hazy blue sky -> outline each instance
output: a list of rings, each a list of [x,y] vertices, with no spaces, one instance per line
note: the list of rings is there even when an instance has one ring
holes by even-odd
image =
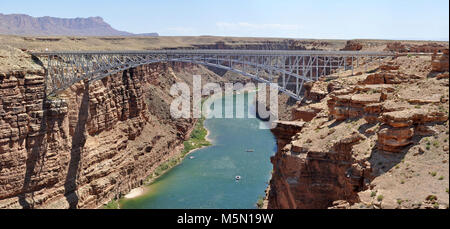
[[[213,35],[236,36],[280,37],[305,38],[330,38],[346,39],[359,38],[404,39],[449,40],[449,0],[443,0],[304,0],[202,0],[79,0],[75,1],[47,0],[34,1],[30,0],[0,0],[0,13],[8,14],[13,13],[23,13],[35,16],[49,16],[69,18],[78,17],[101,16],[116,29],[138,33],[157,32],[161,35]]]

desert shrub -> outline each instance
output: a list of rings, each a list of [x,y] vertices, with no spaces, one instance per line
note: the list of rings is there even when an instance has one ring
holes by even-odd
[[[256,204],[259,209],[262,209],[264,204],[264,197],[260,196],[258,199],[257,203]]]
[[[371,197],[375,197],[377,193],[376,191],[372,191],[371,193]]]
[[[381,202],[384,198],[384,196],[382,195],[378,195],[377,200]]]

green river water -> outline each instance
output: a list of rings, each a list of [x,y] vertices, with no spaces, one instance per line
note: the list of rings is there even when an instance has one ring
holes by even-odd
[[[254,209],[259,198],[264,196],[271,176],[272,166],[269,159],[276,153],[276,140],[268,128],[263,130],[259,128],[261,121],[255,118],[235,119],[214,119],[205,120],[205,126],[209,132],[208,138],[212,140],[212,146],[198,150],[187,156],[181,164],[175,167],[160,177],[147,188],[147,192],[142,196],[132,199],[120,200],[121,209]],[[244,106],[250,106],[250,109],[255,110],[253,103],[248,104]],[[248,96],[253,99],[256,93],[249,93]],[[235,176],[242,176],[241,181],[236,181]],[[255,152],[246,152],[252,148]],[[191,160],[191,156],[196,157]]]

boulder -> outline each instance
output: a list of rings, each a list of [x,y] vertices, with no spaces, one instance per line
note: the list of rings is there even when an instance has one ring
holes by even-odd
[[[379,149],[391,152],[400,152],[406,146],[412,144],[411,140],[414,135],[414,128],[404,127],[406,128],[401,128],[383,127],[378,133],[378,141]]]
[[[433,54],[432,59],[432,71],[437,72],[448,72],[449,70],[449,49],[445,49],[443,53],[439,55],[435,53]]]

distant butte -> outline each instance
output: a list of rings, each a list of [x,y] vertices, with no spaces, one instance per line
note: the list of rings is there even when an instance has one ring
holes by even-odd
[[[135,34],[117,30],[107,23],[100,17],[78,18],[69,19],[52,17],[34,17],[23,14],[0,14],[0,34],[10,35],[14,35],[61,36],[160,36],[156,33]]]

